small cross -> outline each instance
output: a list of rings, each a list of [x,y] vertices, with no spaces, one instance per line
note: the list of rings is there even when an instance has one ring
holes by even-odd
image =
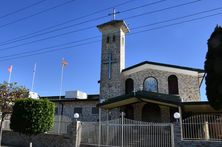
[[[116,12],[115,8],[113,8],[113,12],[108,14],[108,16],[111,16],[112,14],[112,20],[115,20],[116,14],[120,13],[121,12]]]
[[[108,53],[108,57],[106,61],[102,63],[104,64],[108,64],[108,78],[111,79],[111,64],[116,62],[112,59],[112,54],[110,53]]]

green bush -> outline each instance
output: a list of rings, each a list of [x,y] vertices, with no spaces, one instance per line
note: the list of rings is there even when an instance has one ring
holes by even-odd
[[[18,99],[13,107],[13,111],[12,113],[10,127],[13,131],[25,134],[31,136],[31,135],[35,135],[49,131],[53,126],[54,124],[54,115],[55,107],[54,103],[53,103],[48,100],[38,100],[28,98],[24,99]]]

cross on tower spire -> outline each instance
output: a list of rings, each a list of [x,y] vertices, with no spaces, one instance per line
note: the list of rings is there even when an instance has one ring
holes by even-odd
[[[116,10],[117,9],[113,8],[113,12],[108,14],[110,17],[112,14],[112,20],[115,20],[116,14],[120,13],[121,12],[116,12]]]

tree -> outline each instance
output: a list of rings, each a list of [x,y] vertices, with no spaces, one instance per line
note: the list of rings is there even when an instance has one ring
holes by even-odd
[[[208,51],[206,55],[205,68],[204,66],[206,73],[206,93],[208,100],[210,104],[214,109],[218,110],[222,108],[222,29],[220,26],[216,26],[215,30],[214,31],[211,35],[208,41]]]
[[[1,116],[0,131],[0,142],[1,144],[2,130],[2,125],[6,116],[12,112],[12,107],[16,99],[23,98],[24,98],[28,97],[29,93],[29,90],[24,87],[20,86],[18,86],[16,82],[12,83],[2,82],[4,83],[0,84],[0,110],[2,114]]]
[[[55,107],[54,103],[49,101],[50,100],[43,99],[39,100],[27,98],[25,99],[18,99],[13,107],[13,114],[12,112],[10,127],[13,131],[21,133],[26,135],[30,137],[28,138],[31,139],[31,136],[46,132],[50,130],[53,127],[54,123],[54,115]],[[30,142],[30,147],[31,145],[31,140]]]

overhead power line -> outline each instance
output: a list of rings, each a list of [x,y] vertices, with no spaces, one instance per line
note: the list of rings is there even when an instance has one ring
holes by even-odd
[[[207,10],[194,13],[171,19],[169,19],[165,20],[152,23],[137,27],[133,28],[130,29],[132,30],[138,29],[142,28],[155,25],[169,22],[177,20],[186,18],[202,14],[214,11],[221,9],[222,9],[222,7],[220,7],[216,8]],[[79,31],[90,29],[95,27],[94,26],[90,26],[90,27],[83,28],[78,30],[71,31],[60,34],[59,34],[52,36],[51,36],[37,40],[32,41],[17,45],[5,48],[0,49],[0,51],[8,50],[11,49],[22,46],[34,43],[41,41],[45,41],[45,40],[54,38],[69,34],[76,32],[80,32]],[[98,37],[97,35],[96,37]]]
[[[14,24],[21,21],[28,19],[41,14],[52,10],[63,6],[68,4],[74,1],[75,0],[71,0],[64,2],[60,4],[54,6],[41,11],[27,16],[20,18],[10,22],[3,25],[0,25],[0,28],[3,28],[9,25]]]
[[[20,56],[15,57],[6,59],[9,60],[21,58],[28,57],[41,54],[53,52],[60,51],[66,49],[80,46],[89,45],[90,44],[99,42],[101,40],[95,40],[97,41],[92,41],[76,45],[74,45],[66,47],[59,48],[59,50],[57,49],[53,49],[42,52],[39,52],[25,55],[21,54],[20,55]],[[5,60],[1,60],[0,58],[0,61],[7,61]]]
[[[134,35],[140,33],[151,31],[160,29],[168,27],[175,26],[177,25],[186,23],[195,21],[200,20],[211,17],[219,15],[222,15],[222,12],[217,13],[213,14],[212,14],[205,16],[200,17],[187,20],[185,20],[183,21],[170,24],[157,27],[153,28],[140,31],[135,32],[128,35]]]
[[[25,10],[31,8],[40,4],[46,1],[47,0],[41,0],[37,2],[24,7],[16,10],[8,13],[0,16],[0,19],[2,19],[11,15],[17,14],[17,13]]]
[[[16,41],[8,42],[0,44],[0,46],[2,46],[13,43],[24,40],[31,39],[31,38],[43,35],[57,31],[65,29],[78,25],[93,21],[98,21],[96,20],[102,19],[108,17],[106,14],[105,16],[103,16],[95,18],[85,21],[68,26],[61,28],[56,29],[46,32],[34,35],[20,39],[14,40]],[[198,2],[202,1],[200,0],[197,0],[190,2],[172,6],[161,9],[156,10],[143,13],[138,15],[134,15],[126,18],[124,19],[132,19],[136,17],[141,17],[139,16],[147,15],[155,13],[160,12],[167,10],[184,6]],[[33,41],[32,41],[9,47],[8,47],[1,49],[0,50],[5,50],[18,47],[25,45],[31,44],[36,42],[43,41],[48,39],[55,38],[57,37],[66,35],[77,31],[70,31],[68,32],[57,35],[52,36],[41,39],[40,39]],[[129,9],[122,11],[124,12],[119,12],[122,13],[127,12],[131,10],[133,10],[146,6],[156,4],[167,0],[161,0],[163,1],[158,1],[156,2],[143,5]],[[90,27],[87,27],[87,29],[90,29]],[[82,29],[83,31],[85,30],[83,29]],[[78,30],[77,30],[78,32],[80,31]],[[93,25],[92,28],[94,27]]]
[[[123,3],[116,5],[114,5],[111,7],[103,9],[100,11],[96,11],[90,14],[84,16],[69,20],[65,22],[55,25],[39,30],[32,33],[20,36],[13,39],[8,40],[4,42],[0,43],[0,46],[6,45],[12,43],[24,40],[39,36],[54,32],[62,30],[73,27],[79,25],[94,21],[97,21],[101,19],[109,17],[110,16],[106,15],[98,17],[88,20],[77,23],[67,26],[60,28],[56,28],[58,29],[50,30],[52,29],[65,24],[81,19],[95,14],[100,13],[107,10],[112,8],[114,7],[118,7],[126,4],[130,2],[132,2],[132,0],[131,1],[127,1]],[[131,10],[133,10],[138,9],[143,7],[152,5],[166,1],[167,0],[162,0],[158,1],[150,3],[137,7],[132,8]],[[119,13],[122,13],[130,11],[129,9]],[[45,31],[47,31],[43,33],[39,33],[42,32]],[[40,34],[37,34],[38,33]]]
[[[163,11],[172,9],[184,6],[196,3],[201,1],[203,0],[194,0],[196,1],[186,2],[188,3],[183,3],[181,4],[168,7],[156,10],[147,12],[141,14],[135,15],[128,17],[124,18],[124,20],[131,19],[133,18],[142,16],[147,15],[153,14],[158,12],[162,12]]]
[[[222,15],[222,12],[218,13],[217,13],[204,16],[191,19],[178,22],[170,24],[164,25],[158,27],[150,28],[152,29],[147,29],[139,31],[132,33],[129,34],[130,36],[135,35],[140,33],[144,33],[146,32],[160,29],[172,26],[175,26],[181,24],[195,21],[211,17],[219,15]],[[28,54],[24,55],[24,53],[20,54],[17,54],[13,56],[13,55],[8,56],[4,56],[0,57],[0,61],[5,61],[15,59],[27,57],[41,54],[52,52],[58,51],[69,48],[75,47],[75,44],[74,46],[70,46],[62,48],[62,46],[59,50],[57,49],[53,49],[45,51],[39,52],[38,52],[39,50],[34,51],[26,52]],[[80,46],[90,44],[92,43],[87,42],[85,43],[81,43],[83,44],[77,45]],[[97,40],[95,41],[91,41],[94,43],[101,41],[102,40]],[[35,53],[36,52],[38,53]]]
[[[66,21],[52,26],[44,28],[34,32],[24,35],[19,36],[15,38],[8,40],[4,42],[1,43],[6,43],[12,41],[14,41],[18,39],[32,35],[38,33],[45,31],[47,31],[51,29],[55,28],[59,26],[63,26],[62,25],[70,23],[74,21],[89,17],[90,16],[106,11],[115,7],[117,7],[127,4],[131,2],[135,1],[137,0],[128,0],[128,1],[117,4],[107,8],[96,11],[93,12],[85,15],[80,16],[76,18],[72,19]]]
[[[209,9],[204,11],[200,11],[195,13],[190,14],[179,17],[173,18],[174,19],[169,19],[165,20],[152,23],[144,25],[137,27],[131,28],[131,30],[144,28],[145,27],[151,26],[155,25],[169,22],[177,20],[186,18],[194,16],[199,15],[210,12],[222,9],[222,7],[218,7],[218,8]]]

